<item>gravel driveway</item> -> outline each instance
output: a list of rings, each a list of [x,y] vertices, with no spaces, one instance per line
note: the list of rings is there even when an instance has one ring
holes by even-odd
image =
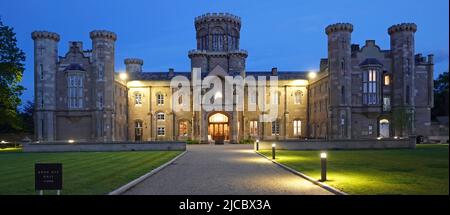
[[[287,194],[290,195],[328,195],[332,194],[324,189],[304,179],[289,172],[256,154],[252,149],[253,145],[189,145],[187,153],[172,164],[168,166],[161,171],[150,177],[124,193],[126,195],[152,195],[156,194],[205,195],[247,195]]]

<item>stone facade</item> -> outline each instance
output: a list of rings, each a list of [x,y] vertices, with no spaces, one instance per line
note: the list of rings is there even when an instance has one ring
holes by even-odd
[[[82,42],[69,42],[69,51],[62,57],[58,55],[59,34],[43,31],[36,31],[31,34],[35,44],[35,69],[36,139],[40,141],[63,141],[68,140],[101,142],[120,141],[169,141],[193,139],[203,142],[237,142],[248,138],[266,140],[288,140],[308,138],[333,139],[374,139],[378,137],[388,138],[398,136],[419,135],[428,136],[430,125],[430,112],[433,102],[433,56],[424,57],[414,51],[414,34],[418,27],[411,23],[395,25],[387,29],[391,39],[391,49],[383,50],[372,40],[367,40],[364,46],[350,43],[354,25],[346,23],[339,23],[327,26],[325,32],[328,37],[328,58],[320,60],[320,70],[313,77],[304,71],[280,71],[276,68],[266,71],[246,71],[245,66],[248,53],[240,48],[241,18],[230,14],[215,13],[198,16],[194,21],[196,32],[196,49],[189,51],[188,56],[191,61],[191,71],[183,72],[174,71],[144,72],[142,58],[125,58],[127,80],[114,71],[116,33],[102,30],[91,32],[92,50],[84,50]],[[244,105],[244,111],[237,111],[236,101],[232,105],[232,110],[219,112],[203,110],[173,111],[176,102],[183,102],[171,97],[179,89],[170,86],[171,79],[177,75],[193,81],[193,70],[201,68],[201,79],[211,74],[223,78],[227,76],[241,77],[278,76],[278,85],[275,93],[266,93],[263,100],[276,102],[278,109],[276,122],[263,122],[259,120],[261,110],[251,111]],[[190,85],[190,92],[201,90],[200,86]],[[244,104],[253,99],[244,94]],[[209,90],[202,90],[202,96]],[[190,97],[191,107],[194,98]]]

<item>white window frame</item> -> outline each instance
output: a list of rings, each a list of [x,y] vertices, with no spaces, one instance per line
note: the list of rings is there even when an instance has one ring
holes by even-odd
[[[138,92],[137,92],[133,95],[135,95],[135,106],[141,106],[142,104],[142,93]]]
[[[280,121],[278,120],[276,120],[272,122],[272,135],[275,136],[279,136],[280,134]]]
[[[157,127],[157,136],[165,136],[165,127],[161,126]]]
[[[156,100],[157,104],[158,105],[164,105],[164,95],[162,93],[158,93],[157,95],[156,93],[156,97],[157,101]]]
[[[368,105],[374,105],[378,104],[378,76],[378,71],[374,69],[370,69],[368,70],[363,72],[362,84],[363,90],[363,104]]]
[[[163,112],[159,112],[159,114],[158,112],[156,116],[158,121],[165,121],[165,114]]]
[[[250,136],[258,136],[258,121],[254,120],[253,120],[249,122],[250,126],[249,125],[250,129]]]

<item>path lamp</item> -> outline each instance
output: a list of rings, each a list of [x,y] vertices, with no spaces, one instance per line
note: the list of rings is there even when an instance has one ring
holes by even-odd
[[[276,153],[276,149],[274,148],[276,148],[276,144],[274,142],[272,145],[272,159],[275,159],[276,158],[275,153]]]
[[[320,155],[321,161],[321,181],[326,181],[327,179],[327,154],[326,152],[322,152]]]
[[[259,151],[259,139],[256,139],[256,151]]]

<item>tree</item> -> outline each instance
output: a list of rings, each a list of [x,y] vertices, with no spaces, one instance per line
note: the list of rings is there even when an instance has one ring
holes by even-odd
[[[18,112],[18,106],[20,105],[21,101],[20,97],[25,88],[19,84],[22,79],[24,69],[25,53],[17,47],[17,41],[12,28],[3,24],[0,19],[0,120],[0,132],[7,132],[21,129],[21,121]]]
[[[22,122],[22,128],[24,132],[29,133],[33,133],[34,131],[34,118],[33,120],[34,112],[34,102],[30,101],[27,101],[24,105],[22,111],[21,110],[20,115]]]
[[[449,106],[449,100],[448,102],[449,96],[449,73],[448,71],[439,75],[437,80],[434,80],[434,106],[432,110],[432,118],[434,118],[437,116],[448,116],[449,114],[448,110]]]
[[[403,108],[397,108],[393,110],[393,113],[394,127],[396,131],[397,132],[394,132],[400,134],[397,136],[404,136],[405,134],[405,130],[410,127],[411,115],[411,114],[407,109],[402,107]]]

